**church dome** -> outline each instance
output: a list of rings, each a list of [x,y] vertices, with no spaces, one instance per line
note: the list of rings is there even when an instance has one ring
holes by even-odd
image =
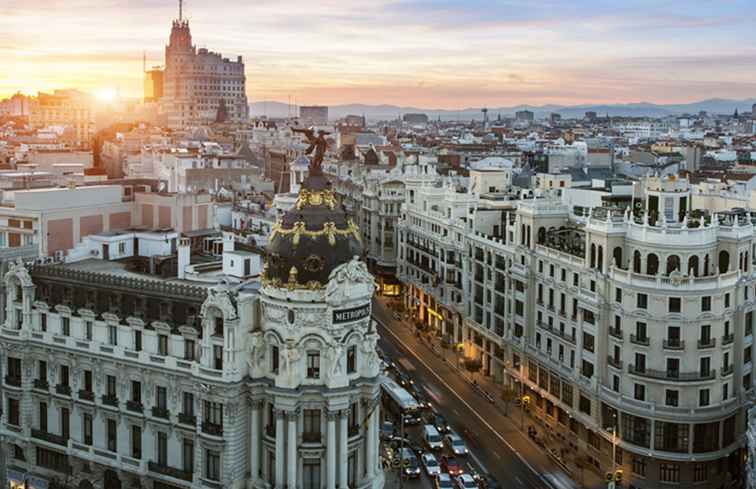
[[[363,250],[359,229],[346,214],[337,199],[329,181],[321,172],[317,171],[309,176],[303,183],[296,203],[273,228],[267,248],[265,268],[263,272],[263,283],[278,287],[316,290],[325,287],[332,271],[339,266],[350,261],[356,256],[362,256]]]

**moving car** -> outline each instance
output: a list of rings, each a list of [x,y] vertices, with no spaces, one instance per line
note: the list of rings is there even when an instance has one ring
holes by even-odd
[[[460,463],[452,456],[443,455],[441,459],[441,468],[451,476],[457,476],[461,475],[464,471]]]
[[[431,453],[424,453],[421,457],[422,463],[426,473],[430,477],[436,476],[441,474],[441,469],[439,464],[435,456]]]
[[[426,446],[431,450],[439,450],[443,449],[443,441],[441,436],[437,430],[433,425],[425,425],[423,431],[423,440]]]
[[[449,432],[444,439],[446,444],[454,455],[461,456],[467,455],[469,452],[464,442],[460,436],[453,432]]]
[[[436,414],[435,417],[434,424],[439,433],[446,433],[450,431],[450,427],[447,423],[446,419],[440,414]]]
[[[456,478],[455,482],[456,486],[456,489],[479,489],[477,484],[471,475],[467,474],[462,474]]]
[[[453,483],[451,477],[448,473],[441,473],[436,476],[434,483],[436,489],[453,489]]]
[[[418,478],[421,474],[421,470],[417,458],[412,450],[406,447],[401,449],[400,454],[400,458],[402,462],[402,475],[406,478]]]

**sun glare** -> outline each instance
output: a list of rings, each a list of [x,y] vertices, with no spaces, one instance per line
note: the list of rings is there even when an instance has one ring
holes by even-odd
[[[117,96],[117,90],[113,88],[103,88],[96,91],[95,94],[96,99],[101,102],[114,102]]]

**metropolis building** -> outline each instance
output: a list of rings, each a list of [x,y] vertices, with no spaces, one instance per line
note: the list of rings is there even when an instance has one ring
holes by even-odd
[[[259,256],[244,250],[225,249],[223,266],[246,270],[239,274],[183,279],[159,277],[133,271],[132,262],[143,258],[124,245],[125,258],[114,260],[91,258],[63,264],[41,265],[14,263],[4,278],[7,289],[7,319],[0,330],[2,413],[0,433],[6,472],[11,483],[28,482],[30,488],[53,487],[53,481],[72,488],[223,488],[382,489],[383,480],[378,451],[380,372],[376,350],[377,332],[370,318],[374,281],[361,260],[362,250],[358,228],[344,215],[325,176],[313,170],[300,191],[296,206],[277,223],[271,234],[264,267],[259,267]],[[186,237],[177,246],[180,264],[190,252]]]

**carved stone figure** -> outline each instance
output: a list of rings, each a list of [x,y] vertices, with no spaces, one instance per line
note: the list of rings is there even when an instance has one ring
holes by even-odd
[[[328,351],[328,356],[330,364],[330,371],[329,373],[330,377],[343,373],[343,360],[344,346],[338,342],[334,342],[329,346]]]
[[[248,348],[248,355],[247,362],[250,369],[253,369],[260,365],[263,359],[265,352],[265,346],[261,331],[250,334],[247,350]]]
[[[356,296],[372,296],[376,288],[376,285],[373,277],[368,270],[366,265],[358,257],[354,257],[351,261],[343,264],[338,267],[331,272],[326,290],[326,299],[329,304],[339,304]]]
[[[294,128],[293,132],[303,134],[310,145],[305,151],[305,154],[309,155],[315,152],[314,156],[310,159],[309,176],[318,175],[322,174],[322,164],[328,144],[325,136],[329,134],[328,132],[322,130],[318,131],[318,137],[314,135],[315,131],[311,128],[306,129]]]
[[[287,374],[292,379],[294,375],[295,365],[301,357],[301,353],[292,340],[287,340],[287,344],[284,356],[285,367]]]

